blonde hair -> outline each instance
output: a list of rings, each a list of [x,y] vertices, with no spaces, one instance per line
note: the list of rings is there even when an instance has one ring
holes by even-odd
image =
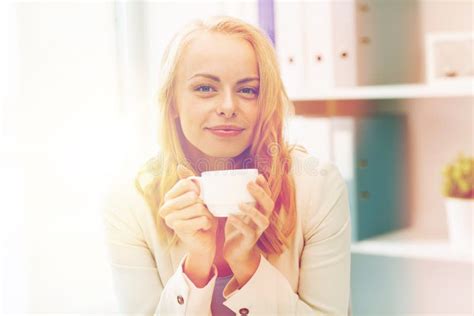
[[[250,147],[249,155],[252,159],[245,167],[258,169],[265,177],[269,183],[275,205],[269,226],[259,239],[257,245],[266,253],[281,254],[289,245],[289,241],[294,232],[296,223],[296,206],[294,180],[290,175],[291,165],[291,152],[294,146],[290,146],[283,140],[283,129],[285,116],[291,105],[282,82],[275,52],[267,35],[256,27],[237,18],[225,16],[217,16],[204,20],[193,21],[175,35],[165,50],[161,64],[160,79],[157,95],[159,110],[159,133],[160,151],[159,156],[149,160],[138,173],[135,183],[149,205],[155,218],[160,241],[169,248],[180,241],[173,230],[169,228],[158,214],[165,194],[179,179],[176,166],[183,164],[196,174],[195,169],[188,161],[180,142],[179,127],[172,115],[177,66],[185,48],[200,31],[211,32],[235,36],[249,42],[253,47],[258,63],[260,86],[257,104],[260,109],[255,130],[256,139]],[[140,178],[145,175],[152,177],[146,187],[142,187]],[[168,237],[172,237],[171,243]]]

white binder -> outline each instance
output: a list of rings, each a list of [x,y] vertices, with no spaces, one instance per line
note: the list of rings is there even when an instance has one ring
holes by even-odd
[[[304,146],[310,154],[321,160],[326,160],[334,162],[340,169],[344,179],[351,180],[354,178],[354,173],[355,139],[355,119],[351,117],[312,117],[297,115],[288,118],[287,126],[285,132],[285,137],[290,144],[298,144]]]
[[[304,3],[305,46],[305,65],[307,81],[306,86],[308,93],[313,94],[329,89],[344,86],[356,86],[356,32],[355,9],[355,0],[340,0],[336,1],[326,0],[319,0]]]
[[[331,121],[331,138],[330,142],[332,146],[332,150],[331,152],[333,161],[339,168],[344,179],[349,180],[353,180],[355,176],[354,173],[354,162],[356,154],[356,143],[355,137],[356,119],[352,117],[333,117]]]
[[[332,21],[332,29],[334,65],[333,70],[334,74],[335,87],[352,86],[357,85],[357,41],[356,18],[356,4],[354,0],[338,0],[333,2]]]
[[[307,77],[306,88],[309,94],[314,94],[321,93],[328,88],[332,88],[335,84],[335,80],[333,68],[334,60],[334,55],[332,50],[333,44],[332,18],[332,2],[327,1],[313,1],[305,3],[305,8],[303,17],[305,26],[305,41],[306,45],[305,50],[305,68],[307,72]]]
[[[296,115],[288,118],[287,126],[285,132],[286,138],[290,144],[296,144],[304,146],[311,155],[323,161],[326,160],[331,160],[331,118],[321,117],[308,117]]]
[[[276,0],[274,4],[275,16],[275,46],[281,72],[281,76],[285,87],[290,98],[294,98],[301,95],[305,91],[304,86],[305,80],[304,75],[304,56],[303,52],[304,38],[304,30],[302,22],[303,11],[304,7],[302,1]]]

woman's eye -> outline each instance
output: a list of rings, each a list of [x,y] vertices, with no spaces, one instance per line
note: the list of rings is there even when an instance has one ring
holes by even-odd
[[[252,94],[257,95],[258,93],[258,89],[250,88],[244,88],[240,90],[242,91],[242,92],[246,94]]]
[[[195,91],[202,92],[211,92],[211,89],[214,89],[210,86],[202,85],[204,86],[198,86],[195,90]]]
[[[202,85],[200,86],[199,86],[194,89],[195,91],[205,93],[215,92],[218,91],[211,86],[207,85]],[[239,91],[247,95],[250,95],[257,96],[259,91],[258,92],[258,88],[243,88]]]

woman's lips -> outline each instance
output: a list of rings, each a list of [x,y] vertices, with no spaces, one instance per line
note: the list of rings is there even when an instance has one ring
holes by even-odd
[[[215,129],[208,129],[210,128],[206,129],[215,135],[221,137],[234,137],[240,134],[244,131],[243,129],[237,130]]]

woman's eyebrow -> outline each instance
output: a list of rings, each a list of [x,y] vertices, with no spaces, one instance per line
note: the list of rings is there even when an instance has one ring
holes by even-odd
[[[211,79],[212,80],[218,82],[220,82],[220,78],[216,76],[209,74],[205,74],[205,73],[203,74],[196,74],[190,77],[188,80],[190,80],[195,77],[199,76]],[[245,83],[251,81],[257,80],[258,82],[259,78],[257,77],[247,77],[249,78],[244,78],[237,81],[237,84]]]

